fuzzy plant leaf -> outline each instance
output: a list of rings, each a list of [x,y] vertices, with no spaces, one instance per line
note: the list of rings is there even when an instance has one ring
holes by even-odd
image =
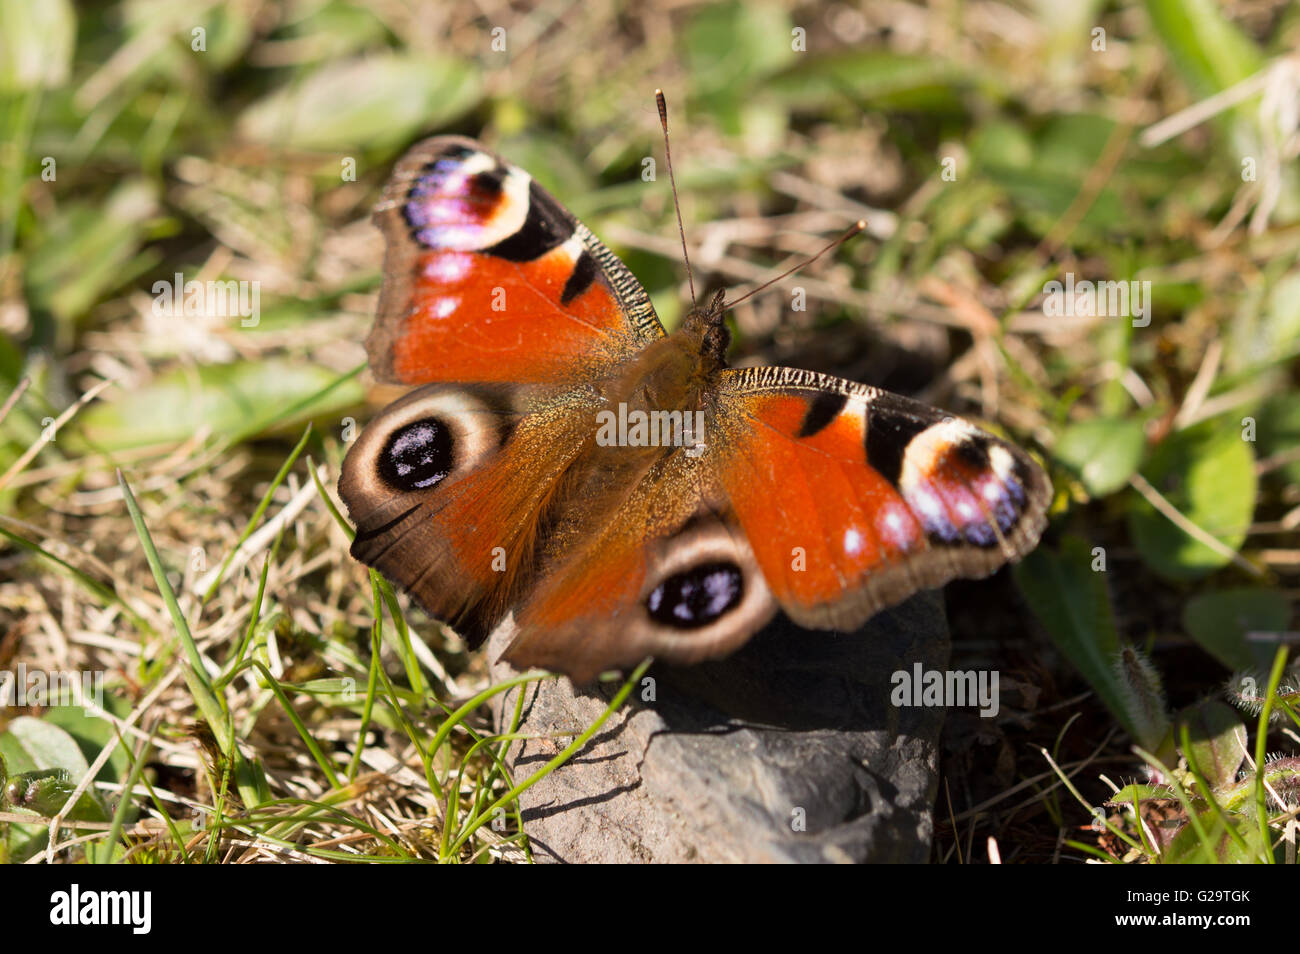
[[[1191,742],[1191,752],[1185,753],[1189,761],[1207,781],[1213,792],[1235,783],[1238,771],[1249,750],[1246,728],[1242,720],[1231,707],[1217,700],[1205,700],[1184,710],[1178,714],[1179,727],[1186,726]]]
[[[1058,553],[1041,546],[1013,568],[1013,575],[1030,608],[1056,647],[1085,678],[1111,712],[1135,739],[1140,731],[1114,664],[1120,646],[1105,580],[1105,557],[1081,538],[1071,536],[1064,539]]]
[[[1179,831],[1161,857],[1162,863],[1199,863],[1214,862],[1226,864],[1258,863],[1264,854],[1259,828],[1245,815],[1228,814],[1225,821],[1212,807],[1196,813],[1201,829],[1207,833],[1205,842],[1196,827],[1188,824]],[[1231,826],[1236,836],[1231,835],[1226,826]]]
[[[1109,807],[1131,807],[1136,799],[1139,803],[1145,801],[1157,799],[1175,799],[1175,791],[1167,786],[1140,784],[1135,783],[1123,787],[1108,799],[1104,804]]]
[[[1294,811],[1300,796],[1300,757],[1278,756],[1266,761],[1264,768],[1264,780],[1270,811]],[[1256,808],[1253,798],[1256,777],[1254,773],[1250,773],[1224,791],[1220,803],[1230,810],[1252,815]]]
[[[60,727],[39,718],[24,716],[12,721],[0,738],[0,756],[4,757],[8,773],[4,796],[13,807],[25,808],[43,815],[51,815],[61,810],[76,786],[89,770],[89,766],[75,739]],[[86,820],[106,820],[104,809],[91,788],[86,788],[68,816]]]
[[[1259,716],[1267,699],[1268,677],[1264,670],[1252,668],[1234,673],[1225,686],[1225,694],[1229,702],[1251,717]],[[1300,725],[1300,664],[1294,664],[1285,671],[1274,695],[1269,721],[1278,725],[1293,719]]]
[[[1144,747],[1155,751],[1162,761],[1172,754],[1169,716],[1162,681],[1159,674],[1146,655],[1131,647],[1125,646],[1116,655],[1115,672],[1121,691],[1121,697],[1135,741]]]

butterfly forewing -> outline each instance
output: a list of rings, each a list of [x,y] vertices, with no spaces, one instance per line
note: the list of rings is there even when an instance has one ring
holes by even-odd
[[[817,373],[785,368],[756,368],[723,372],[714,403],[712,452],[719,479],[751,542],[770,588],[784,609],[801,625],[839,629],[854,628],[875,612],[918,591],[960,577],[982,577],[1033,548],[1043,527],[1051,490],[1041,469],[1021,450],[939,410],[899,396]]]
[[[376,321],[367,343],[371,367],[380,379],[409,384],[443,382],[580,383],[597,377],[664,332],[643,289],[618,258],[524,171],[508,164],[472,140],[440,136],[415,146],[398,164],[374,216],[386,239],[385,274]]]

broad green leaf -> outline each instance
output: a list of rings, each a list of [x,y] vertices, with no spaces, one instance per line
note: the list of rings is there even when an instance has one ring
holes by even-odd
[[[1071,424],[1061,434],[1054,449],[1057,459],[1078,474],[1084,485],[1093,497],[1105,496],[1125,486],[1133,473],[1137,470],[1145,444],[1143,424],[1140,420],[1113,418],[1099,418]]]
[[[1239,670],[1262,668],[1266,670],[1276,650],[1277,640],[1249,641],[1246,636],[1251,633],[1268,633],[1279,634],[1288,630],[1292,613],[1290,602],[1279,590],[1260,588],[1237,588],[1200,594],[1189,600],[1182,612],[1182,625],[1199,645],[1230,669]]]
[[[198,430],[208,430],[216,436],[241,436],[271,426],[288,426],[318,415],[327,415],[360,402],[364,396],[362,387],[353,377],[314,401],[313,397],[339,381],[338,373],[316,365],[282,360],[204,366],[166,373],[147,385],[86,409],[78,418],[79,428],[68,442],[110,451],[139,446],[177,442],[193,436]],[[302,401],[310,401],[309,405],[287,413]]]
[[[745,115],[755,105],[754,90],[761,79],[799,56],[792,47],[792,26],[784,10],[770,3],[742,3],[730,2],[706,6],[693,16],[686,29],[684,40],[694,102],[720,119],[722,126],[734,135],[746,130],[753,118]]]
[[[28,716],[20,716],[9,723],[5,732],[0,735],[0,747],[3,751],[9,776],[46,769],[64,769],[79,779],[89,771],[89,764],[74,740],[66,731],[46,721]]]
[[[845,98],[860,105],[881,109],[910,109],[951,113],[961,108],[960,88],[969,84],[970,78],[963,68],[930,55],[876,51],[853,51],[823,55],[802,54],[792,66],[770,80],[766,86],[789,104],[823,108],[828,101]]]
[[[0,761],[7,783],[20,789],[24,799],[30,798],[30,804],[10,807],[0,789],[0,810],[11,811],[24,809],[46,815],[57,813],[66,803],[68,797],[89,770],[89,765],[74,739],[59,727],[42,719],[25,716],[13,720],[0,735]],[[44,824],[0,824],[0,862],[19,863],[43,850],[48,840],[48,827]],[[89,787],[68,812],[69,818],[100,821],[106,820],[105,808]]]
[[[188,37],[191,50],[199,54],[199,62],[215,73],[235,65],[245,53],[254,35],[254,25],[251,15],[256,9],[238,4],[221,4],[206,8],[198,21],[204,31],[202,53],[195,49],[196,40],[191,26]]]
[[[478,74],[461,61],[447,56],[383,54],[350,61],[331,63],[312,70],[301,81],[282,87],[249,107],[239,119],[237,129],[244,137],[283,148],[314,150],[371,150],[397,146],[423,130],[442,126],[471,109],[482,95]]]
[[[1197,813],[1202,828],[1208,833],[1209,845],[1203,845],[1194,826],[1190,824],[1183,827],[1161,857],[1162,863],[1204,863],[1208,861],[1226,864],[1258,863],[1263,856],[1263,847],[1259,826],[1245,814],[1229,814],[1226,819],[1245,843],[1244,849],[1240,843],[1229,835],[1215,810],[1211,808]]]
[[[0,755],[3,759],[11,783],[17,776],[54,770],[60,773],[59,779],[51,778],[43,779],[38,787],[58,796],[50,803],[36,806],[39,811],[60,810],[68,796],[89,770],[89,765],[75,740],[60,727],[44,720],[28,716],[22,716],[12,721],[0,738]],[[73,810],[78,819],[104,820],[103,808],[92,788],[88,787]]]
[[[116,731],[112,723],[101,717],[87,714],[80,706],[55,706],[44,711],[41,717],[44,722],[57,726],[67,732],[77,744],[87,761],[95,759],[106,745],[117,740]],[[119,781],[126,777],[130,769],[130,757],[121,745],[115,744],[112,752],[96,779],[103,781]],[[130,705],[120,696],[105,691],[103,703],[105,709],[122,718],[130,712]]]
[[[1222,328],[1224,377],[1230,378],[1250,375],[1257,387],[1264,388],[1270,383],[1278,390],[1287,390],[1285,365],[1300,354],[1300,270],[1294,269],[1293,257],[1278,257],[1266,263],[1257,280],[1245,286],[1237,298],[1231,315],[1227,316]]]
[[[1135,734],[1134,721],[1127,709],[1124,689],[1117,676],[1115,660],[1119,649],[1119,642],[1105,581],[1105,570],[1093,570],[1097,559],[1086,541],[1073,536],[1064,538],[1059,554],[1041,546],[1013,568],[1013,574],[1017,584],[1034,614],[1057,648],[1086,679],[1107,707],[1131,734]]]
[[[1237,773],[1248,752],[1245,726],[1237,712],[1225,703],[1210,699],[1182,711],[1177,718],[1176,738],[1181,738],[1181,725],[1187,725],[1192,751],[1188,755],[1213,790],[1218,790],[1235,782]]]
[[[292,38],[299,63],[337,60],[381,41],[386,33],[384,21],[373,11],[359,4],[331,0],[323,4],[314,4],[299,11],[301,18],[285,24],[285,33]]]
[[[1153,452],[1142,472],[1144,477],[1182,516],[1221,541],[1228,550],[1236,551],[1244,541],[1255,507],[1257,484],[1251,444],[1243,439],[1237,421],[1212,421],[1174,434]],[[1160,575],[1176,580],[1198,579],[1230,562],[1230,556],[1215,550],[1193,538],[1143,498],[1136,498],[1128,515],[1129,532],[1143,560]]]

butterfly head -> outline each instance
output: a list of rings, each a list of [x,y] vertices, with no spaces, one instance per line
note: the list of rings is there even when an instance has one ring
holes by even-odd
[[[718,290],[705,304],[692,309],[684,319],[681,328],[682,333],[698,343],[699,353],[706,363],[719,369],[726,366],[726,354],[730,344],[730,333],[725,322],[726,307],[724,290]]]

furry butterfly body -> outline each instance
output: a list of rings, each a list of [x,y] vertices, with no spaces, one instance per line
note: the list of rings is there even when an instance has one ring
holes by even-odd
[[[935,408],[831,376],[789,368],[727,368],[723,296],[719,293],[666,335],[644,290],[621,262],[530,177],[470,140],[444,136],[419,144],[399,162],[375,214],[387,240],[385,282],[367,351],[377,378],[414,388],[374,418],[349,452],[338,488],[358,529],[352,554],[403,586],[426,610],[477,645],[509,615],[518,629],[505,657],[516,666],[544,666],[584,682],[605,669],[631,666],[649,654],[679,664],[723,656],[739,647],[779,609],[807,628],[850,629],[918,590],[961,577],[982,577],[1033,548],[1043,527],[1051,489],[1041,469],[1023,451]]]

